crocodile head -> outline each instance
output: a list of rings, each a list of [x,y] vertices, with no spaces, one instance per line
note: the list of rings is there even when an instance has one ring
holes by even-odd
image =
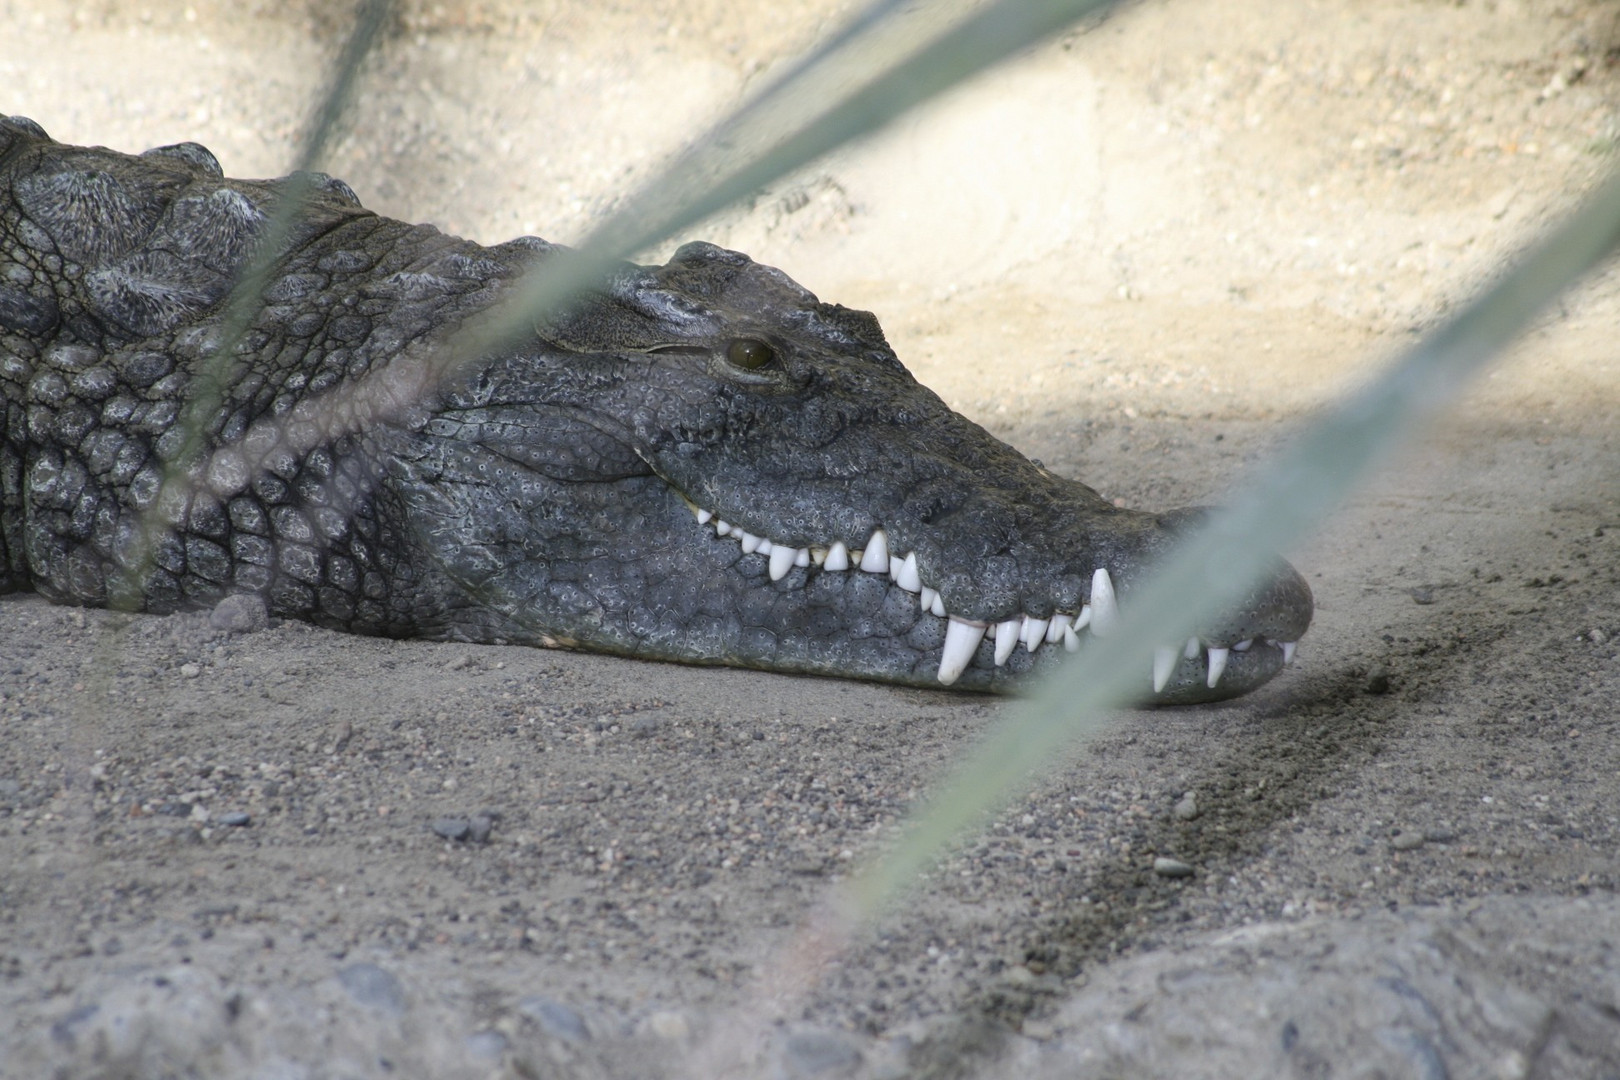
[[[263,595],[275,613],[360,632],[577,647],[652,658],[977,689],[1007,689],[1107,630],[1194,511],[1158,515],[1118,509],[1080,483],[1054,475],[950,409],[904,370],[872,315],[821,302],[780,272],[709,244],[686,245],[663,267],[622,266],[563,315],[543,321],[525,342],[461,360],[447,379],[430,376],[468,322],[501,300],[527,265],[567,253],[535,239],[489,248],[366,212],[344,184],[318,176],[273,257],[263,306],[220,368],[226,298],[248,254],[263,247],[284,182],[228,180],[205,148],[187,143],[135,156],[56,144],[30,120],[0,122],[0,587],[31,585],[56,600],[168,609],[244,591]],[[1312,616],[1311,592],[1297,573],[1282,563],[1244,601],[1157,656],[1141,687],[1161,703],[1224,699],[1261,685],[1281,668]]]
[[[530,558],[489,555],[468,571],[495,604],[571,644],[647,656],[939,686],[1004,689],[1105,633],[1146,573],[1198,511],[1152,514],[1120,509],[1083,484],[1053,474],[951,409],[905,370],[871,314],[824,303],[779,271],[713,245],[694,242],[657,267],[626,267],[564,317],[543,327],[536,345],[475,367],[446,389],[434,409],[437,435],[476,449],[461,477],[510,507],[511,530],[491,543],[518,544],[561,521],[586,522]],[[1161,653],[1141,684],[1159,702],[1210,701],[1247,692],[1280,671],[1313,614],[1310,588],[1292,568],[1281,564],[1243,603],[1206,625],[1198,638]],[[466,549],[437,556],[466,561]]]

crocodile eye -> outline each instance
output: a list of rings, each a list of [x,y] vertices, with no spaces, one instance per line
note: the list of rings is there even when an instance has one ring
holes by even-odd
[[[769,364],[775,357],[775,353],[770,345],[757,339],[739,338],[731,341],[726,350],[727,360],[736,367],[748,370],[756,370]]]

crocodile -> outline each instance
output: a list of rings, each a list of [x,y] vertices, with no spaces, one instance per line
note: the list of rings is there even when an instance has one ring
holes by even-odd
[[[58,143],[26,117],[0,123],[0,591],[33,589],[54,602],[164,613],[252,593],[276,616],[363,634],[584,649],[644,658],[982,690],[1011,690],[1110,629],[1151,566],[1204,511],[1143,512],[1119,508],[1080,482],[1056,475],[952,410],[906,371],[872,314],[822,302],[782,272],[708,243],[685,244],[663,265],[618,264],[575,302],[514,342],[435,367],[460,330],[513,292],[529,268],[570,250],[531,237],[489,247],[369,212],[341,180],[304,172],[288,230],[268,227],[292,180],[229,180],[206,147],[186,142],[134,154]],[[1269,576],[1182,646],[1160,649],[1143,680],[1144,701],[1183,703],[1230,698],[1261,685],[1283,668],[1313,615],[1311,589],[1280,559]],[[237,337],[227,333],[231,292],[253,259],[269,267],[259,305]]]

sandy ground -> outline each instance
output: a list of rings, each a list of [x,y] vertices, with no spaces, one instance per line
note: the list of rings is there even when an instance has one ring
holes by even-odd
[[[856,861],[881,852],[930,782],[1017,704],[978,697],[538,651],[350,638],[291,624],[227,638],[198,615],[130,618],[0,597],[0,1076],[122,1076],[1620,1076],[1620,723],[1619,283],[1611,272],[1567,298],[1494,373],[1295,555],[1320,601],[1295,667],[1258,695],[1224,706],[1127,713],[951,854],[895,913],[835,957],[794,960],[797,927]],[[907,364],[954,405],[1029,453],[1135,506],[1216,501],[1252,464],[1457,302],[1612,161],[1620,126],[1620,17],[1600,1],[1151,3],[1043,48],[697,231],[787,270],[826,299],[876,310]],[[838,18],[837,3],[415,6],[370,69],[352,127],[329,163],[376,210],[494,243],[521,232],[575,240],[659,160]],[[281,173],[335,33],[324,6],[0,3],[0,111],[32,116],[58,139],[133,150],[189,138],[208,144],[233,176]],[[1186,861],[1190,878],[1155,876],[1157,856]]]

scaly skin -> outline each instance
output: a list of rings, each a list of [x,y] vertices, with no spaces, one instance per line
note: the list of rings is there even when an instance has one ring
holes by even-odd
[[[426,359],[508,290],[527,265],[562,251],[532,238],[489,248],[368,213],[342,183],[321,177],[276,260],[262,306],[206,408],[204,437],[188,443],[179,420],[220,340],[226,296],[260,238],[285,182],[228,181],[205,148],[187,143],[137,156],[57,144],[29,120],[0,122],[0,588],[35,588],[53,601],[167,611],[241,592],[262,594],[274,614],[361,633],[574,647],[651,658],[978,689],[1009,689],[1096,633],[1168,545],[1187,512],[1159,516],[1115,508],[1082,484],[1053,475],[951,410],[905,371],[871,315],[823,303],[778,271],[708,244],[686,245],[664,267],[623,266],[596,292],[516,346],[461,364],[449,378],[430,378]],[[1310,589],[1282,563],[1246,602],[1204,627],[1195,656],[1163,654],[1157,702],[1206,701],[1244,693],[1274,676],[1312,616]]]

